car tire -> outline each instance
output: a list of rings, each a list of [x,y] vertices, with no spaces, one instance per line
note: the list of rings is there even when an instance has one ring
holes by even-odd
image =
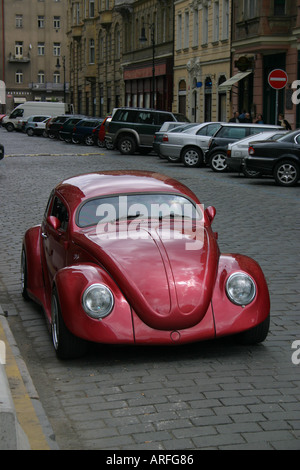
[[[89,135],[85,137],[84,141],[87,146],[91,146],[94,145],[94,140],[92,136],[90,135]]]
[[[103,141],[98,138],[97,141],[97,146],[101,148],[104,148],[105,146],[105,141]]]
[[[56,137],[56,135],[52,132],[48,132],[48,137],[51,139],[55,139]]]
[[[28,128],[26,132],[28,136],[33,136],[34,134],[34,130],[32,128]]]
[[[80,357],[84,355],[87,349],[87,342],[73,335],[67,328],[62,317],[58,295],[55,287],[53,290],[51,302],[51,331],[52,341],[57,357],[61,359],[69,359],[76,358]]]
[[[270,323],[270,315],[268,315],[268,316],[263,322],[251,329],[243,332],[237,335],[237,339],[240,344],[247,345],[252,345],[260,343],[264,341],[268,335]]]
[[[202,151],[194,147],[187,147],[183,152],[181,157],[184,165],[185,166],[190,168],[199,167],[203,164],[203,156]]]
[[[26,256],[25,249],[23,246],[21,257],[21,291],[22,295],[25,300],[29,300],[29,297],[27,291],[27,275],[28,277],[27,270],[27,261]]]
[[[14,129],[14,127],[12,123],[9,123],[5,125],[6,129],[8,132],[12,132]]]
[[[64,139],[63,140],[67,143],[72,143],[72,138],[70,137],[64,137]]]
[[[114,148],[114,144],[111,142],[105,141],[105,147],[109,150],[113,150]]]
[[[125,135],[121,137],[120,137],[118,141],[118,150],[124,155],[130,155],[135,153],[136,149],[136,144],[134,138],[130,137],[132,136]]]
[[[287,187],[295,186],[300,178],[300,170],[298,165],[292,160],[283,160],[276,165],[273,173],[275,181],[279,185]]]
[[[226,172],[228,167],[227,168],[226,158],[226,154],[223,152],[222,151],[218,151],[218,152],[213,153],[211,157],[210,158],[210,166],[212,170],[219,173]]]
[[[72,136],[72,143],[77,144],[79,144],[80,140],[78,137],[74,136]]]

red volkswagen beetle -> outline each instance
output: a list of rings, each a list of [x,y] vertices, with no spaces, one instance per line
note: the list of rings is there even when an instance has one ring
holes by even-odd
[[[53,345],[59,358],[76,357],[84,353],[89,341],[110,344],[178,345],[235,334],[244,343],[251,344],[263,341],[268,334],[270,305],[268,289],[262,270],[254,260],[238,254],[220,254],[216,235],[211,226],[216,210],[212,207],[204,208],[192,191],[178,181],[157,173],[130,171],[112,171],[87,174],[69,178],[59,184],[51,193],[41,225],[30,228],[24,236],[22,252],[22,295],[42,305],[51,329]]]

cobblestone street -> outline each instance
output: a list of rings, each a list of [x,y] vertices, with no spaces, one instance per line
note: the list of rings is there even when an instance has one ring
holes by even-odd
[[[172,164],[153,155],[122,156],[118,152],[92,147],[68,145],[63,142],[8,132],[0,127],[0,141],[4,144],[7,157],[0,162],[1,232],[0,285],[0,303],[34,383],[60,449],[144,450],[263,449],[267,450],[300,449],[300,365],[292,362],[293,342],[300,339],[300,265],[299,261],[300,233],[300,185],[294,188],[277,187],[272,179],[246,179],[234,173],[217,174],[206,168],[189,169],[179,164]],[[108,346],[93,345],[87,356],[79,360],[59,361],[56,357],[42,312],[34,303],[24,301],[20,292],[20,259],[22,239],[26,229],[41,222],[50,192],[57,183],[66,177],[82,173],[111,169],[139,169],[155,171],[177,178],[193,190],[205,206],[214,205],[218,211],[212,227],[219,233],[219,246],[223,253],[241,253],[257,259],[265,274],[271,294],[271,325],[269,335],[264,343],[256,346],[239,346],[230,338],[173,348]]]

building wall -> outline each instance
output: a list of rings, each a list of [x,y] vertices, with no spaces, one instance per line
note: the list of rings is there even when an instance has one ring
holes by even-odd
[[[174,55],[174,95],[173,110],[185,112],[191,121],[201,122],[207,120],[217,121],[229,119],[231,111],[230,106],[230,95],[219,92],[219,84],[230,78],[231,60],[230,40],[231,30],[231,2],[224,0],[215,1],[199,0],[190,1],[186,0],[177,0],[175,4]]]
[[[13,108],[15,104],[22,99],[31,100],[57,100],[62,101],[64,97],[64,88],[67,95],[68,85],[67,81],[68,71],[63,59],[67,56],[66,32],[67,28],[67,14],[64,2],[49,0],[42,1],[22,0],[1,0],[1,35],[2,39],[1,56],[1,74],[6,85],[8,110]],[[60,68],[57,67],[57,59],[59,59]],[[16,42],[20,43],[18,48]]]

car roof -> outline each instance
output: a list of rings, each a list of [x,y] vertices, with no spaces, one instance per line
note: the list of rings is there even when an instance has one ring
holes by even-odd
[[[266,124],[250,123],[222,123],[222,127],[255,127],[273,129],[280,129],[281,126],[277,125]]]
[[[87,199],[117,194],[155,192],[159,193],[163,192],[183,194],[190,198],[199,204],[200,203],[192,191],[180,182],[165,175],[149,171],[122,170],[108,171],[89,173],[76,176],[67,179],[58,184],[55,189],[65,200],[73,211],[82,202]]]

